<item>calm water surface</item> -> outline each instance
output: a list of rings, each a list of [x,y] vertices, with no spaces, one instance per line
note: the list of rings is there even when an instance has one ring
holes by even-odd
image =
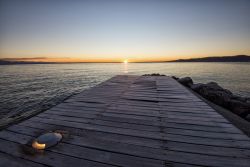
[[[159,73],[167,75],[174,75],[180,77],[189,76],[193,78],[195,82],[207,82],[214,81],[235,93],[244,96],[250,96],[250,63],[130,63],[126,64],[120,63],[84,63],[80,64],[62,64],[16,65],[4,65],[0,66],[0,114],[1,118],[27,112],[41,111],[50,107],[60,102],[67,97],[76,93],[78,93],[85,89],[93,86],[118,74],[135,74],[140,75],[148,73]]]

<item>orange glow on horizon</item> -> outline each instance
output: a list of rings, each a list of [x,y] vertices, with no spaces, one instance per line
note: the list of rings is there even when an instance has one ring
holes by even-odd
[[[122,60],[118,59],[89,59],[73,58],[52,58],[43,57],[39,58],[6,58],[2,60],[10,61],[14,61],[29,62],[44,62],[61,63],[75,63],[88,62],[92,63],[93,62],[103,63],[108,62],[123,62]]]
[[[143,55],[129,56],[128,55],[126,59],[124,59],[125,55],[122,59],[122,56],[118,57],[112,56],[108,56],[104,55],[100,56],[99,57],[95,55],[91,56],[85,56],[67,57],[49,57],[51,56],[45,57],[31,57],[11,58],[0,58],[0,60],[11,61],[30,62],[38,62],[65,63],[121,63],[128,64],[126,63],[146,62],[160,62],[171,61],[181,59],[200,58],[207,57],[211,57],[207,55],[200,55],[196,54],[198,55],[178,55],[168,56],[170,55],[165,56],[161,55],[157,56]],[[232,55],[226,55],[228,56],[232,56],[237,54],[230,54]]]
[[[4,58],[1,60],[12,61],[31,62],[43,62],[62,63],[79,63],[84,62],[95,63],[93,62],[102,63],[124,63],[126,64],[130,62],[132,63],[139,62],[158,62],[169,61],[178,59],[178,58],[166,56],[164,57],[154,58],[150,58],[142,56],[138,56],[141,58],[139,58],[135,56],[134,57],[130,56],[132,57],[128,59],[114,58],[74,58],[70,58],[64,57],[60,58],[60,57],[55,58],[49,57],[40,57],[22,58]]]

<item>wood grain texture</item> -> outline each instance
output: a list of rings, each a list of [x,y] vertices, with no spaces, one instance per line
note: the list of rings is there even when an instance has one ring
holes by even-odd
[[[143,76],[121,75],[112,78],[90,89],[84,91],[68,99],[62,103],[40,114],[18,124],[11,126],[0,132],[0,166],[7,166],[103,166],[152,167],[164,167],[203,166],[219,167],[236,166],[249,167],[250,161],[250,139],[222,116],[200,99],[191,93],[184,87],[171,78],[164,76]],[[43,153],[30,156],[21,150],[22,146],[42,133],[57,130],[61,130],[67,132],[62,141],[54,147],[50,148]]]

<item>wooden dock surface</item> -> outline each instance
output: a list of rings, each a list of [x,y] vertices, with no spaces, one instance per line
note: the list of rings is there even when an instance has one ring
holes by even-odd
[[[202,166],[225,167],[241,166],[250,167],[250,139],[218,113],[184,87],[171,78],[164,76],[115,76],[109,80],[72,97],[60,104],[40,114],[22,122],[16,125],[11,126],[0,132],[0,166],[15,166],[26,167],[30,166],[85,167],[114,166],[139,167],[163,167]],[[61,142],[57,145],[41,153],[33,155],[29,155],[22,150],[22,146],[42,133],[56,130],[61,130],[66,134]]]

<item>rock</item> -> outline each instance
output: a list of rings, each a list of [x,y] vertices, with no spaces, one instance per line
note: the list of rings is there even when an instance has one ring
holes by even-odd
[[[206,87],[211,90],[221,91],[225,91],[229,93],[230,94],[232,94],[230,91],[225,89],[220,86],[215,82],[210,82],[206,84],[203,85]]]
[[[183,85],[189,87],[192,85],[193,85],[193,80],[189,77],[185,77],[183,78],[179,78],[177,81]]]
[[[196,89],[198,93],[207,99],[219,105],[224,106],[224,107],[228,105],[228,102],[231,98],[233,94],[229,91],[225,89],[224,89],[218,85],[218,84],[214,82],[210,82],[210,83],[201,85],[197,88]]]
[[[151,74],[145,74],[142,76],[167,76],[162,74],[157,73],[153,73]]]
[[[250,103],[250,98],[247,97],[246,100],[247,103]]]
[[[229,99],[231,100],[228,103],[228,107],[227,105],[228,109],[229,109],[236,114],[244,118],[248,116],[250,113],[250,103],[245,103],[241,101],[233,99]]]
[[[235,95],[230,91],[221,87],[215,82],[210,82],[206,84],[199,83],[197,84],[193,84],[193,82],[191,78],[190,77],[186,77],[178,79],[177,77],[173,76],[172,78],[176,79],[181,84],[191,88],[193,90],[205,98],[214,103],[228,109],[234,113],[246,119],[248,118],[249,120],[250,116],[250,98],[242,97]]]
[[[211,101],[215,103],[216,104],[223,106],[227,106],[227,104],[230,98],[230,97],[231,96],[226,93],[222,91],[217,91],[211,90],[201,89],[200,92],[201,95]]]
[[[191,86],[191,88],[207,99],[216,104],[226,108],[230,110],[236,114],[244,118],[245,117],[249,114],[250,114],[250,103],[247,103],[247,98],[242,97],[234,95],[233,94],[232,92],[228,90],[223,88],[216,83],[215,82],[211,82],[207,84],[195,84]]]
[[[175,76],[172,76],[173,79],[178,80],[179,78]]]
[[[250,115],[249,113],[248,116],[247,115],[245,119],[250,122]]]
[[[200,92],[199,91],[202,87],[204,84],[200,83],[196,83],[198,84],[194,84],[189,87],[196,92]]]
[[[236,96],[238,95],[234,95],[233,94],[232,99],[238,100],[243,102],[247,102],[248,100],[248,98],[244,97]]]

